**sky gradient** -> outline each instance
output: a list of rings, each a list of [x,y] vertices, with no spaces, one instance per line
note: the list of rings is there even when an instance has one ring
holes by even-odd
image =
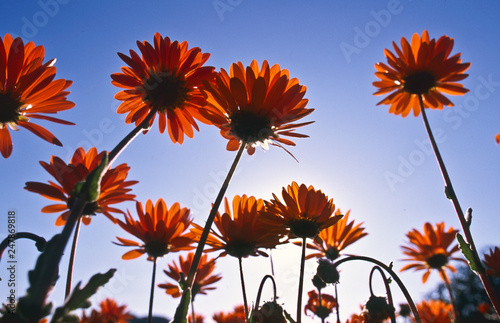
[[[497,63],[500,2],[398,1],[332,2],[223,0],[207,1],[128,1],[112,2],[56,0],[29,2],[3,1],[0,5],[0,35],[11,34],[45,47],[46,59],[56,58],[57,77],[73,80],[68,99],[76,103],[76,108],[58,114],[59,118],[75,122],[75,127],[40,122],[62,141],[63,147],[52,146],[23,129],[11,134],[14,144],[12,156],[1,161],[1,195],[0,238],[7,234],[6,213],[13,208],[17,213],[17,231],[32,231],[48,239],[61,229],[54,226],[56,216],[39,212],[49,201],[22,188],[27,181],[47,182],[51,178],[38,163],[56,155],[68,162],[76,147],[110,150],[132,129],[116,111],[120,102],[112,98],[120,90],[112,85],[110,75],[119,71],[124,64],[116,53],[137,50],[136,40],[152,42],[155,31],[212,54],[206,65],[228,70],[231,63],[241,61],[246,67],[253,59],[280,65],[307,87],[308,106],[316,110],[304,120],[316,122],[299,130],[311,138],[294,140],[297,145],[289,149],[299,162],[277,147],[243,156],[226,195],[231,199],[237,193],[268,199],[293,181],[310,185],[325,192],[342,211],[351,210],[351,218],[363,223],[369,235],[347,249],[347,253],[371,256],[400,269],[404,264],[400,246],[406,242],[405,233],[414,228],[421,230],[425,222],[445,222],[447,227],[460,227],[452,205],[444,196],[444,184],[421,118],[396,116],[388,113],[388,107],[375,105],[383,98],[374,96],[374,63],[385,61],[384,49],[427,29],[432,39],[447,35],[455,39],[454,53],[462,53],[462,60],[472,64],[463,85],[471,91],[464,96],[449,97],[456,106],[427,114],[462,207],[474,209],[472,232],[480,250],[499,244],[498,236],[500,201],[499,167],[500,149],[493,138],[500,130],[500,68]],[[215,127],[200,125],[200,131],[182,145],[172,143],[166,133],[160,135],[156,123],[150,132],[135,139],[116,161],[131,166],[128,179],[139,181],[133,191],[139,201],[163,199],[170,205],[176,202],[191,209],[196,223],[203,224],[235,153],[226,151],[226,142]],[[128,249],[112,244],[116,236],[134,239],[103,216],[97,216],[80,234],[74,278],[85,282],[95,273],[118,267],[117,276],[94,297],[95,303],[108,296],[127,306],[136,315],[146,315],[152,264],[144,258],[126,261],[120,258]],[[230,310],[241,301],[236,259],[226,257],[218,260],[216,270],[225,276],[208,296],[200,295],[195,301],[196,310],[210,318],[214,312]],[[279,301],[289,312],[295,314],[300,247],[290,245],[273,252]],[[369,296],[367,280],[371,266],[352,263],[342,267],[339,294],[342,318],[356,312]],[[260,280],[270,270],[268,259],[248,258],[243,261],[250,303],[254,300]],[[24,295],[26,274],[36,261],[37,253],[31,242],[19,240],[18,296]],[[440,281],[435,273],[426,285],[421,284],[422,273],[404,272],[400,276],[417,302]],[[165,316],[172,315],[179,301],[156,289],[155,314]],[[157,283],[168,281],[162,270],[179,255],[171,254],[159,260]],[[62,278],[50,298],[58,306],[62,301],[64,282]],[[312,275],[317,264],[309,259],[305,275]],[[119,208],[134,210],[134,203],[122,203]],[[66,256],[61,263],[61,277],[65,276]],[[313,288],[306,277],[305,293]],[[403,302],[394,285],[397,303]],[[0,263],[1,275],[5,273],[6,263]]]

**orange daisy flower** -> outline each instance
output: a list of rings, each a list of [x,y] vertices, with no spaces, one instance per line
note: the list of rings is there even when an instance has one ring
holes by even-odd
[[[126,311],[126,305],[118,306],[116,302],[112,299],[107,298],[100,303],[100,311],[93,309],[88,317],[83,311],[82,318],[80,319],[80,323],[103,323],[108,322],[125,323],[129,323],[134,317]]]
[[[495,138],[497,144],[499,144],[500,142],[500,133],[496,135]]]
[[[136,43],[142,55],[140,56],[134,51],[130,49],[130,57],[118,52],[121,59],[128,65],[121,68],[123,73],[115,73],[111,75],[113,85],[126,89],[114,95],[117,100],[123,101],[116,111],[121,114],[127,113],[126,123],[140,124],[153,108],[157,111],[159,119],[159,129],[162,134],[167,127],[172,142],[183,144],[184,134],[191,139],[194,135],[193,128],[199,131],[195,118],[199,121],[210,124],[199,112],[200,108],[205,105],[206,101],[201,91],[203,81],[212,82],[215,76],[214,67],[203,65],[211,55],[207,53],[202,53],[200,48],[196,47],[188,49],[188,42],[178,43],[156,33],[154,37],[154,47],[146,41]],[[149,123],[153,125],[154,116]]]
[[[453,310],[452,305],[444,302],[440,300],[433,300],[425,301],[425,300],[417,304],[416,303],[417,310],[421,318],[422,322],[450,323],[454,321],[452,319],[453,315]],[[415,320],[412,318],[413,322]]]
[[[207,240],[207,245],[213,247],[205,250],[206,252],[222,250],[221,256],[229,255],[234,257],[241,258],[260,255],[265,256],[268,255],[259,248],[273,248],[280,243],[281,235],[269,229],[268,225],[260,221],[261,216],[260,213],[265,210],[264,201],[251,196],[241,195],[234,196],[232,204],[233,212],[227,198],[225,198],[225,211],[222,215],[218,212],[215,217],[214,222],[218,232],[212,229]],[[192,232],[198,240],[203,231],[203,227],[193,223]]]
[[[195,314],[195,323],[204,323],[204,317],[203,315]],[[193,320],[191,315],[189,315],[188,318],[188,323],[193,323]]]
[[[134,220],[129,211],[125,215],[125,223],[117,218],[117,223],[123,229],[129,233],[140,239],[143,243],[117,237],[120,243],[114,243],[118,245],[137,247],[137,248],[127,252],[122,257],[123,260],[135,259],[147,253],[149,259],[161,257],[170,252],[175,252],[183,250],[189,250],[193,248],[191,245],[193,241],[188,234],[190,232],[185,233],[191,223],[190,212],[188,208],[181,208],[179,203],[174,203],[169,209],[163,199],[159,198],[154,206],[152,200],[147,200],[144,210],[141,202],[136,202],[136,208],[139,220]]]
[[[20,37],[14,39],[10,34],[6,34],[2,40],[0,36],[0,152],[4,158],[8,158],[12,152],[13,145],[8,126],[13,130],[17,130],[22,127],[30,131],[41,138],[55,145],[62,146],[61,142],[48,130],[34,123],[29,119],[40,119],[67,125],[75,125],[72,123],[46,115],[55,113],[73,108],[75,104],[65,98],[69,94],[67,90],[73,82],[63,79],[54,80],[56,72],[55,58],[43,64],[45,53],[43,46],[35,46],[33,42],[24,43]]]
[[[433,268],[439,270],[441,275],[444,273],[443,269],[447,268],[453,272],[457,272],[455,268],[449,264],[449,260],[457,260],[466,263],[462,258],[453,257],[453,254],[459,250],[458,243],[451,247],[452,242],[454,242],[458,230],[451,228],[445,231],[445,223],[438,223],[434,228],[428,221],[424,226],[424,233],[419,232],[418,230],[414,229],[406,234],[409,240],[410,246],[402,246],[403,253],[410,257],[402,260],[413,262],[400,269],[403,271],[411,269],[418,270],[425,270],[422,280],[425,284]]]
[[[499,247],[495,247],[494,249],[490,248],[489,253],[484,255],[484,260],[483,262],[485,266],[490,268],[486,270],[486,273],[495,277],[500,277],[500,249]]]
[[[303,98],[307,88],[299,84],[296,78],[290,79],[288,70],[282,69],[276,64],[270,68],[268,62],[264,61],[260,69],[255,59],[246,69],[241,62],[231,64],[230,75],[222,68],[214,84],[205,83],[204,93],[209,104],[202,112],[215,125],[220,128],[221,134],[224,138],[228,139],[227,150],[233,151],[238,150],[242,142],[246,144],[247,152],[252,155],[255,151],[255,146],[260,144],[266,149],[268,144],[282,147],[281,144],[295,146],[294,142],[281,136],[304,138],[309,136],[293,132],[297,128],[307,125],[313,122],[292,123],[310,114],[315,109],[305,109],[308,100]]]
[[[420,37],[416,32],[412,37],[411,44],[403,37],[401,41],[401,50],[393,41],[393,45],[396,55],[386,48],[384,52],[389,64],[377,63],[375,67],[377,71],[375,75],[381,80],[372,84],[380,89],[374,95],[390,94],[377,104],[390,104],[389,112],[406,117],[413,110],[414,115],[418,116],[420,112],[419,96],[423,97],[424,108],[443,109],[443,106],[453,106],[452,102],[442,94],[462,95],[468,92],[463,85],[457,82],[464,79],[469,75],[462,73],[470,67],[470,63],[461,63],[460,53],[449,57],[454,45],[454,39],[447,36],[442,36],[438,40],[430,39],[426,29]]]
[[[336,307],[336,300],[334,296],[327,294],[321,293],[321,305],[319,301],[319,297],[318,293],[314,290],[308,292],[308,298],[309,296],[308,302],[304,308],[304,312],[307,316],[309,310],[313,315],[320,317],[318,318],[324,319],[330,315]]]
[[[213,290],[216,288],[210,286],[218,281],[223,277],[219,274],[211,275],[215,268],[215,259],[211,259],[207,262],[207,256],[205,253],[201,258],[192,288],[192,293],[193,299],[198,294],[206,295],[206,291]],[[180,281],[182,272],[187,278],[195,254],[191,251],[187,256],[186,261],[181,255],[179,258],[179,266],[175,262],[168,266],[168,271],[164,269],[164,273],[175,281],[175,284],[169,283],[159,284],[158,286],[165,289],[167,294],[171,295],[172,297],[177,298],[182,295],[182,291],[179,286],[178,282]]]
[[[263,211],[262,219],[271,228],[285,234],[288,230],[291,237],[308,238],[315,238],[320,232],[320,231],[333,225],[343,217],[340,214],[334,215],[335,209],[335,205],[333,199],[329,199],[321,190],[315,190],[313,186],[307,187],[304,183],[299,186],[296,182],[292,182],[287,188],[283,187],[282,192],[284,203],[281,202],[275,194],[273,194],[273,200],[265,202],[267,210]]]
[[[361,227],[363,223],[354,224],[354,220],[348,223],[350,211],[350,209],[337,223],[321,231],[318,236],[314,239],[312,244],[307,243],[307,248],[313,249],[318,252],[307,255],[306,260],[314,257],[319,258],[325,257],[333,261],[340,256],[340,252],[353,243],[369,234],[364,232],[365,228]],[[335,212],[336,216],[341,214],[339,209]],[[299,240],[297,244],[302,245]]]
[[[246,321],[245,314],[245,310],[243,305],[239,305],[234,308],[233,312],[224,313],[224,312],[215,313],[212,318],[217,323],[245,323]]]
[[[44,207],[41,211],[44,213],[56,213],[63,212],[57,219],[55,223],[58,227],[64,225],[69,214],[74,200],[73,193],[74,188],[77,183],[84,180],[89,173],[99,165],[105,152],[97,153],[97,149],[94,147],[85,152],[83,148],[79,147],[73,155],[68,165],[58,157],[52,155],[50,163],[41,161],[40,163],[45,170],[56,179],[57,183],[51,181],[47,184],[38,182],[27,182],[25,188],[27,190],[39,194],[48,199],[63,202],[62,204],[52,204]],[[129,193],[132,189],[129,187],[139,182],[137,181],[125,181],[130,169],[126,164],[121,164],[116,167],[108,169],[102,178],[99,197],[94,203],[86,205],[82,219],[83,223],[87,225],[91,223],[91,216],[97,213],[102,213],[115,223],[115,219],[110,213],[124,213],[110,205],[126,201],[131,201],[135,199],[135,195]]]

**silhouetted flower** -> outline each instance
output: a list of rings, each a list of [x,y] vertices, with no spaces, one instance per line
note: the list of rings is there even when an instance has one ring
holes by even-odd
[[[130,49],[130,57],[118,52],[119,57],[128,65],[121,68],[123,73],[115,73],[111,75],[112,82],[115,86],[126,89],[114,95],[116,99],[123,101],[118,108],[117,113],[128,113],[125,123],[138,123],[142,122],[153,108],[157,111],[159,119],[159,129],[162,134],[167,127],[170,138],[173,142],[183,144],[184,134],[191,139],[194,135],[193,128],[199,131],[195,119],[205,123],[211,123],[199,113],[199,109],[207,103],[200,90],[203,86],[203,81],[213,81],[215,74],[214,67],[202,65],[208,60],[210,54],[201,52],[200,48],[196,47],[189,49],[187,42],[178,43],[156,33],[154,37],[154,47],[146,41],[137,42],[141,57],[134,51]],[[154,118],[149,122],[152,126]]]
[[[486,273],[495,277],[500,277],[500,248],[498,247],[493,248],[495,249],[490,248],[489,253],[484,255],[484,259],[483,263],[487,268]]]
[[[38,182],[27,182],[25,188],[27,190],[39,194],[48,199],[63,202],[62,204],[52,204],[44,207],[41,211],[44,213],[56,213],[63,212],[57,219],[55,224],[59,226],[64,225],[70,212],[70,209],[74,201],[73,191],[76,184],[86,178],[89,173],[99,165],[105,152],[97,153],[97,149],[94,147],[85,152],[81,147],[76,150],[69,163],[67,164],[58,157],[52,155],[50,163],[41,161],[40,163],[47,172],[54,177],[57,183],[51,181],[47,184]],[[116,167],[108,169],[103,176],[101,181],[99,198],[93,203],[87,204],[83,213],[82,222],[88,225],[91,220],[91,215],[98,213],[102,213],[115,223],[116,219],[110,213],[124,213],[120,210],[112,207],[110,205],[126,201],[131,201],[135,199],[135,195],[129,193],[132,185],[138,183],[138,181],[125,181],[130,169],[126,164],[121,164]]]
[[[221,129],[221,135],[228,140],[227,149],[233,151],[238,150],[242,142],[246,144],[247,152],[252,155],[255,151],[255,146],[260,144],[266,149],[268,144],[282,147],[281,144],[295,146],[294,142],[282,137],[307,137],[309,136],[293,132],[296,128],[307,125],[313,122],[292,123],[310,114],[315,109],[305,109],[308,100],[303,98],[307,88],[299,84],[296,78],[290,79],[288,70],[282,69],[276,64],[270,68],[268,62],[264,61],[260,69],[258,63],[254,60],[246,69],[241,62],[231,64],[230,75],[222,68],[216,78],[216,82],[212,84],[205,82],[204,93],[210,106],[202,110],[205,116]]]
[[[6,34],[2,40],[0,36],[0,152],[4,158],[8,158],[12,152],[13,146],[11,137],[8,129],[17,130],[22,127],[30,131],[41,138],[55,145],[62,146],[61,142],[50,132],[41,126],[34,124],[32,119],[40,119],[66,125],[75,125],[72,123],[46,115],[55,113],[73,108],[76,105],[65,97],[69,94],[68,88],[73,82],[63,79],[54,80],[56,72],[55,58],[43,64],[45,51],[43,46],[35,46],[33,42],[24,43],[20,37],[14,39],[10,34]]]
[[[423,97],[424,108],[443,109],[444,105],[453,106],[452,102],[442,94],[461,95],[469,92],[458,81],[465,79],[469,74],[462,74],[470,67],[470,63],[461,63],[460,53],[448,57],[453,49],[454,39],[447,36],[442,36],[438,40],[430,39],[427,30],[423,31],[421,38],[416,32],[412,37],[411,44],[403,37],[401,41],[401,50],[393,41],[393,46],[396,54],[385,48],[385,54],[388,64],[378,63],[374,66],[377,71],[374,75],[381,79],[372,84],[380,89],[374,95],[382,95],[392,93],[377,104],[391,104],[389,112],[405,117],[413,110],[414,115],[418,116],[420,112],[419,96]]]
[[[407,233],[410,246],[402,246],[403,253],[410,257],[402,260],[413,262],[400,269],[403,271],[411,269],[418,270],[425,270],[422,280],[425,283],[433,269],[441,270],[447,268],[453,272],[457,272],[455,268],[449,264],[449,260],[456,260],[466,262],[461,258],[453,257],[453,254],[459,250],[458,243],[451,247],[451,245],[455,240],[457,231],[450,227],[445,233],[445,223],[438,223],[434,228],[428,221],[424,226],[424,234],[415,229]]]
[[[187,231],[191,223],[190,213],[189,209],[180,207],[179,203],[174,203],[169,209],[163,199],[159,198],[154,206],[151,200],[147,200],[144,210],[141,202],[136,202],[136,208],[139,220],[134,220],[129,211],[125,216],[125,223],[117,218],[117,223],[126,231],[140,239],[142,243],[118,237],[119,243],[114,244],[125,246],[132,246],[137,248],[127,252],[121,258],[127,260],[139,257],[146,253],[149,259],[161,257],[170,252],[174,252],[193,249],[191,245],[193,241]]]
[[[331,295],[322,293],[321,296],[321,305],[319,299],[319,294],[314,290],[308,292],[308,296],[309,298],[307,303],[304,308],[304,312],[307,316],[308,311],[312,312],[312,313],[320,318],[324,319],[330,315],[333,311],[336,306],[336,302],[335,298]]]

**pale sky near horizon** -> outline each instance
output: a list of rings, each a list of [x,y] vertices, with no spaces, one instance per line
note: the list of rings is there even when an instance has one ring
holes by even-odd
[[[471,91],[463,96],[449,97],[457,106],[439,111],[428,111],[428,117],[462,206],[474,209],[472,231],[480,251],[500,243],[498,237],[500,201],[499,167],[500,149],[493,138],[500,130],[500,68],[498,64],[499,1],[483,1],[478,3],[393,0],[362,2],[250,1],[246,0],[180,1],[109,2],[68,0],[4,1],[0,3],[0,35],[11,34],[45,47],[46,59],[56,58],[57,77],[73,80],[68,98],[77,104],[75,108],[59,113],[56,117],[77,123],[74,127],[39,121],[63,142],[63,148],[48,144],[24,129],[11,134],[14,144],[12,156],[1,161],[2,184],[0,238],[7,233],[7,210],[16,210],[18,231],[32,231],[48,239],[61,229],[53,225],[57,215],[39,213],[51,201],[22,189],[27,181],[47,182],[52,179],[38,163],[56,155],[68,162],[76,147],[110,150],[132,129],[116,111],[120,102],[112,98],[120,90],[112,85],[110,75],[119,71],[124,64],[116,53],[137,50],[136,40],[152,42],[155,31],[212,54],[206,65],[228,70],[231,63],[240,61],[246,66],[254,59],[280,65],[307,87],[306,97],[315,111],[304,120],[316,122],[299,130],[311,138],[293,140],[297,145],[289,149],[299,162],[277,147],[243,156],[226,196],[247,194],[268,200],[293,181],[314,186],[333,198],[338,208],[351,211],[350,218],[363,223],[369,235],[346,249],[347,253],[371,256],[400,269],[404,264],[400,246],[406,243],[405,234],[413,228],[421,230],[425,222],[445,222],[447,227],[460,228],[451,203],[444,196],[444,185],[420,116],[403,118],[388,113],[388,107],[375,105],[384,97],[374,97],[374,64],[384,60],[384,49],[427,29],[432,39],[447,35],[455,39],[454,53],[462,52],[462,60],[472,64],[463,85]],[[150,132],[135,139],[116,162],[130,165],[129,179],[140,181],[132,190],[139,200],[164,198],[169,206],[176,202],[191,209],[196,223],[202,225],[235,153],[226,151],[226,142],[215,127],[200,125],[200,131],[182,145],[172,143],[166,133],[160,135],[156,123]],[[117,267],[116,277],[92,299],[96,304],[104,297],[109,296],[126,305],[134,315],[146,316],[152,264],[144,258],[126,261],[120,259],[128,249],[112,244],[116,236],[135,239],[102,216],[97,216],[88,227],[82,227],[75,266],[75,281],[86,281],[95,273]],[[216,271],[225,275],[211,294],[197,296],[195,309],[209,318],[214,312],[228,311],[242,302],[236,259],[226,257],[218,260]],[[367,281],[371,266],[353,262],[342,267],[339,297],[343,321],[370,297]],[[280,303],[295,317],[295,308],[300,247],[290,245],[273,252]],[[25,295],[27,273],[33,266],[38,254],[30,241],[18,241],[17,296]],[[243,261],[250,302],[254,301],[260,280],[269,270],[269,260],[249,257]],[[400,275],[417,302],[438,284],[439,278],[435,272],[427,284],[421,285],[422,272],[405,272]],[[171,316],[179,302],[156,288],[154,313],[160,316]],[[58,306],[62,303],[67,257],[61,265],[61,278],[50,299]],[[179,254],[171,254],[160,260],[156,280],[159,284],[168,278],[162,271]],[[313,259],[307,262],[305,295],[312,288],[309,282],[316,265]],[[118,207],[134,211],[134,203],[122,203]],[[6,263],[0,263],[0,278],[6,275]],[[404,301],[393,286],[397,304]],[[2,280],[0,287],[2,300],[6,289]],[[319,322],[304,316],[303,322]],[[333,287],[324,292],[334,294]]]

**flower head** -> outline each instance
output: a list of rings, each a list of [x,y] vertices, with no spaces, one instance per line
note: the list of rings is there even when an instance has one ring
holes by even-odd
[[[59,226],[64,225],[68,216],[74,200],[73,192],[76,184],[85,179],[87,175],[99,165],[105,152],[97,153],[97,149],[94,147],[86,151],[81,147],[76,150],[69,163],[67,164],[58,157],[52,155],[50,163],[41,161],[40,163],[47,172],[54,177],[57,183],[51,181],[47,184],[38,182],[27,182],[25,188],[27,190],[39,194],[48,199],[63,202],[59,204],[51,204],[41,209],[42,213],[56,213],[63,212],[57,219],[55,224]],[[125,181],[130,169],[126,164],[121,164],[116,167],[108,169],[102,177],[99,198],[93,203],[89,204],[85,207],[82,219],[84,224],[89,224],[91,220],[91,216],[101,212],[115,223],[115,219],[110,213],[123,213],[122,211],[111,206],[111,205],[125,201],[134,201],[135,195],[129,193],[132,185],[138,183],[137,181]]]
[[[319,234],[313,241],[313,243],[307,245],[307,247],[316,251],[316,252],[306,256],[306,259],[316,257],[318,258],[325,257],[331,260],[334,260],[340,256],[340,252],[350,245],[367,235],[363,226],[362,228],[363,223],[355,224],[354,220],[348,223],[350,211],[350,209],[338,222],[331,226],[322,230]],[[339,209],[335,212],[336,216],[341,214]]]
[[[500,249],[499,247],[495,247],[494,249],[490,248],[489,253],[484,255],[484,264],[487,268],[486,273],[495,277],[500,277]]]
[[[319,297],[318,293],[314,290],[308,292],[308,296],[309,298],[307,303],[304,308],[304,312],[307,316],[308,311],[322,319],[324,319],[330,315],[333,311],[337,304],[334,296],[327,294],[321,293],[321,305],[319,301]]]
[[[125,216],[125,223],[117,218],[117,222],[122,229],[133,235],[142,241],[141,243],[126,239],[117,237],[120,243],[114,243],[123,246],[132,246],[137,248],[127,252],[121,258],[127,260],[139,257],[146,253],[149,259],[161,257],[170,252],[174,252],[193,249],[191,245],[193,241],[187,231],[191,223],[190,213],[189,209],[180,207],[179,203],[174,203],[169,209],[163,199],[159,198],[155,205],[151,200],[147,200],[144,209],[141,202],[136,202],[136,208],[139,220],[134,220],[129,211]]]
[[[393,315],[395,311],[394,307],[390,305],[385,297],[376,296],[372,294],[364,307],[365,309],[362,314],[366,322],[382,322],[388,319]]]
[[[246,322],[245,315],[245,309],[243,305],[239,305],[234,308],[233,312],[224,313],[224,312],[215,313],[212,318],[217,323],[244,323]]]
[[[452,102],[442,94],[461,95],[469,92],[458,82],[464,79],[469,75],[462,73],[470,67],[470,63],[461,63],[460,53],[449,57],[454,45],[454,39],[447,36],[442,36],[438,40],[430,39],[426,29],[420,37],[416,32],[411,39],[411,44],[403,37],[401,41],[401,50],[393,41],[393,45],[396,55],[386,48],[385,53],[388,64],[378,63],[374,66],[378,72],[374,73],[380,80],[372,84],[380,89],[374,95],[382,95],[392,93],[377,104],[391,104],[389,112],[406,117],[413,110],[414,115],[418,116],[420,112],[419,96],[423,97],[424,108],[443,109],[444,105],[453,106]]]
[[[272,201],[266,201],[267,210],[263,214],[263,220],[272,228],[279,231],[285,232],[289,231],[290,237],[309,238],[313,238],[317,236],[321,230],[333,225],[342,218],[342,215],[334,215],[335,209],[335,205],[333,199],[329,199],[321,190],[317,190],[312,186],[300,185],[294,182],[287,187],[282,189],[283,204],[274,193]]]
[[[403,253],[410,257],[402,260],[413,262],[401,268],[401,271],[412,269],[417,270],[425,270],[422,280],[425,283],[433,269],[438,269],[442,275],[444,267],[454,272],[457,270],[448,262],[451,260],[466,261],[461,258],[453,257],[453,254],[459,250],[458,244],[451,246],[458,231],[450,227],[446,232],[444,223],[438,223],[434,228],[428,221],[424,226],[424,234],[414,229],[406,234],[409,240],[409,246],[402,246]]]
[[[253,322],[258,323],[286,323],[287,321],[284,315],[284,311],[281,305],[277,304],[276,301],[270,301],[264,303],[258,310],[254,310],[252,314]]]
[[[129,323],[134,317],[126,311],[126,305],[118,306],[116,302],[112,299],[107,298],[100,303],[100,310],[93,309],[88,317],[83,311],[82,317],[79,322],[82,323],[105,323],[109,322],[124,323]]]
[[[67,125],[73,125],[73,123],[45,115],[55,113],[73,108],[75,104],[65,98],[69,94],[67,90],[73,82],[63,79],[54,80],[56,72],[55,58],[43,64],[45,51],[43,46],[35,46],[33,42],[24,43],[20,37],[14,39],[10,34],[6,34],[2,40],[0,36],[0,152],[5,159],[11,155],[13,146],[8,127],[16,131],[20,126],[30,131],[41,138],[55,145],[62,146],[61,142],[48,130],[34,123],[32,119],[39,119]]]
[[[440,300],[430,300],[426,301],[424,300],[417,304],[416,303],[417,310],[423,322],[429,322],[450,323],[454,321],[452,319],[453,315],[453,310],[452,305],[444,302]]]
[[[267,256],[267,254],[259,249],[264,248],[273,248],[280,243],[281,235],[270,229],[267,224],[262,222],[260,213],[265,209],[264,201],[251,196],[242,195],[242,196],[237,195],[233,197],[232,206],[232,211],[228,199],[225,197],[225,211],[222,215],[218,212],[214,220],[217,230],[212,229],[207,240],[207,244],[212,248],[204,250],[208,252],[211,251],[223,250],[221,256],[229,255],[234,257],[241,258],[260,255]],[[192,233],[199,238],[203,230],[201,226],[193,224]]]
[[[122,72],[111,74],[112,82],[115,86],[125,89],[114,96],[123,103],[118,107],[117,113],[127,113],[126,122],[138,124],[145,119],[152,108],[158,112],[160,134],[164,132],[167,127],[172,142],[183,144],[184,134],[191,139],[194,135],[193,128],[200,131],[194,119],[206,123],[211,123],[199,113],[199,109],[207,103],[201,91],[203,81],[213,82],[215,74],[214,67],[202,65],[208,60],[210,54],[201,52],[201,48],[195,47],[188,49],[188,43],[173,41],[156,33],[154,37],[154,47],[146,41],[136,43],[142,55],[140,56],[134,51],[130,49],[130,57],[118,52],[119,57],[128,65],[121,68]],[[154,118],[150,122],[151,126]]]
[[[221,129],[221,135],[228,140],[227,150],[238,150],[242,143],[246,144],[248,154],[254,154],[256,144],[260,144],[267,148],[268,141],[274,146],[288,145],[295,146],[294,142],[281,136],[296,137],[309,137],[293,131],[297,128],[313,122],[292,123],[310,114],[315,109],[305,109],[308,100],[303,98],[307,88],[299,84],[296,78],[290,79],[288,70],[281,69],[279,65],[269,66],[268,62],[264,61],[260,69],[258,63],[254,60],[246,69],[241,62],[231,64],[230,75],[222,68],[214,84],[205,83],[204,93],[209,104],[202,112],[215,125]]]
[[[214,287],[210,286],[218,281],[223,277],[219,274],[211,275],[215,268],[215,259],[207,260],[207,256],[205,253],[201,258],[198,267],[192,289],[192,298],[194,299],[197,294],[201,294],[206,295],[207,291],[216,289]],[[158,286],[165,289],[167,294],[168,294],[175,298],[182,296],[182,291],[179,287],[178,283],[181,279],[181,274],[188,276],[194,256],[194,252],[190,252],[185,260],[181,255],[179,258],[179,266],[175,262],[168,265],[168,270],[164,270],[165,274],[171,278],[176,282],[175,284],[169,283],[159,284]]]

